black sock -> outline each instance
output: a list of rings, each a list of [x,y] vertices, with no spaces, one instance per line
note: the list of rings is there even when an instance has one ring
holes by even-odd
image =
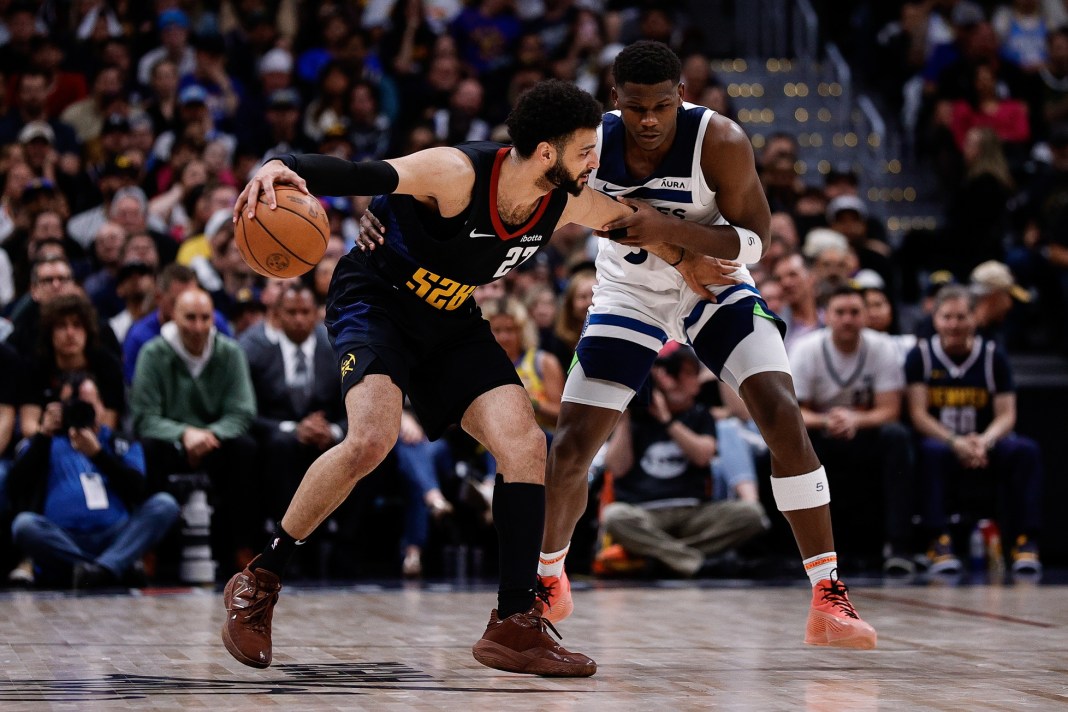
[[[275,574],[281,579],[285,569],[296,549],[298,542],[286,532],[279,523],[275,533],[275,537],[271,539],[261,554],[253,563],[253,568],[262,569]]]
[[[543,484],[520,483],[505,483],[502,475],[497,474],[493,494],[492,513],[499,540],[499,559],[500,579],[498,597],[498,617],[502,620],[514,614],[530,610],[534,604],[534,592],[545,514],[545,488]]]

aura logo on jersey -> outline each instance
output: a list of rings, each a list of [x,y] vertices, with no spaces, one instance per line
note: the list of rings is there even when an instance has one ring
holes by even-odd
[[[457,309],[474,291],[476,287],[472,285],[464,285],[451,279],[442,277],[423,268],[418,268],[405,285],[414,292],[416,296],[423,300],[432,307],[449,311]]]

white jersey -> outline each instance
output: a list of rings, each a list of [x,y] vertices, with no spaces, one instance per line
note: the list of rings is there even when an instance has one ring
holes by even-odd
[[[789,353],[797,398],[801,403],[808,402],[817,412],[824,412],[838,405],[867,411],[873,407],[876,395],[886,392],[901,391],[905,388],[904,372],[896,345],[890,336],[866,328],[861,331],[860,347],[852,354],[843,354],[833,345],[829,328],[825,327],[800,338]]]
[[[624,159],[625,128],[618,110],[605,114],[597,133],[597,150],[601,165],[590,176],[589,183],[593,188],[612,196],[625,196],[646,201],[665,214],[706,225],[727,225],[715,202],[715,193],[707,183],[701,165],[701,149],[709,121],[715,112],[702,106],[684,103],[678,114],[676,133],[671,148],[652,175],[636,179],[627,172]],[[644,301],[650,306],[666,303],[677,303],[685,283],[676,270],[662,260],[642,250],[600,238],[596,264],[600,286],[612,285],[629,290],[640,290]],[[743,266],[734,275],[752,285],[752,277]],[[711,291],[718,292],[725,288],[719,287]]]

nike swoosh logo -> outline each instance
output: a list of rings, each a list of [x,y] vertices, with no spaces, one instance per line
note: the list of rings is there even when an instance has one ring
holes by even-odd
[[[485,237],[494,237],[497,235],[492,234],[482,233],[478,233],[474,228],[470,234],[470,238]]]
[[[612,194],[613,193],[619,193],[628,189],[625,187],[611,187],[605,184],[601,190],[606,193]]]

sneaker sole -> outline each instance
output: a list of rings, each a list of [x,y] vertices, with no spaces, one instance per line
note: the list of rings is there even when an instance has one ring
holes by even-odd
[[[843,625],[833,616],[823,615],[809,618],[804,643],[813,646],[871,650],[876,647],[877,636],[874,630],[868,631],[856,631],[851,634],[844,632],[850,629]],[[844,633],[840,637],[836,634],[840,631]]]
[[[551,677],[589,677],[596,673],[597,668],[596,664],[586,665],[573,664],[541,658],[534,658],[483,638],[472,647],[472,654],[475,660],[488,667],[502,671]]]
[[[233,642],[229,634],[228,627],[224,622],[221,635],[224,646],[234,659],[247,666],[259,669],[264,669],[270,666],[271,660],[265,662],[258,659],[245,656]]]

